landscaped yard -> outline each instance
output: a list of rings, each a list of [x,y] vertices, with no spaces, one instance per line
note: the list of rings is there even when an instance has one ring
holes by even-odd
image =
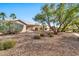
[[[14,56],[12,55],[18,56],[16,55],[20,56],[24,55],[25,56],[30,55],[34,56],[32,55],[43,55],[41,56],[46,55],[44,56],[49,55],[51,56],[52,55],[57,55],[55,56],[60,55],[68,55],[66,56],[71,55],[79,55],[79,37],[75,35],[72,33],[67,33],[63,32],[58,34],[59,35],[54,35],[53,37],[43,36],[45,37],[40,37],[40,39],[34,39],[33,37],[36,35],[38,35],[38,32],[27,32],[25,33],[20,34],[10,35],[0,36],[0,41],[3,40],[8,40],[9,39],[16,40],[16,45],[12,48],[6,50],[2,50],[0,51],[0,55],[10,55]]]

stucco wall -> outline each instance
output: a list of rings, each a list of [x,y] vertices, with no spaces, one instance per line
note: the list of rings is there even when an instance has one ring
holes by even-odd
[[[16,23],[23,25],[23,29],[22,29],[21,33],[24,32],[26,32],[26,25],[19,21],[16,21]]]

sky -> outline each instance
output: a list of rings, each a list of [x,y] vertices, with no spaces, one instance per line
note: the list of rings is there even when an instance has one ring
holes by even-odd
[[[32,18],[38,13],[39,13],[41,8],[44,4],[42,3],[0,3],[0,12],[4,12],[6,14],[7,18],[9,17],[11,13],[15,13],[18,19],[20,19],[25,22],[28,23],[35,23]]]

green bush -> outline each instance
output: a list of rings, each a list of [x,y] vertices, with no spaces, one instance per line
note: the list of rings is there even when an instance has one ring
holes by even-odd
[[[40,39],[41,38],[40,35],[36,35],[32,38],[35,39]]]
[[[0,42],[0,50],[4,50],[3,46],[3,42]]]
[[[0,44],[0,50],[4,50],[12,48],[15,46],[16,42],[15,40],[4,40],[6,41],[1,41]]]
[[[16,23],[10,22],[12,21],[10,21],[2,23],[2,25],[0,25],[0,32],[2,32],[4,34],[11,34],[20,33],[18,32],[22,31],[23,27],[23,25]]]

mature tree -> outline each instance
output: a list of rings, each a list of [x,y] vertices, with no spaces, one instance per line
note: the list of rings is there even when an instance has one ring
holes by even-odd
[[[67,9],[65,10],[65,14],[62,15],[64,15],[63,19],[62,26],[63,27],[61,31],[65,31],[68,25],[72,23],[73,21],[78,19],[79,17],[78,12],[79,14],[79,9],[78,5],[72,5]]]
[[[42,24],[43,26],[43,31],[44,29],[45,19],[45,15],[43,14],[37,14],[33,19],[33,20]]]
[[[44,14],[46,23],[47,23],[50,28],[52,28],[51,24],[51,20],[52,14],[53,13],[51,9],[49,4],[44,5],[41,9],[41,13]]]
[[[16,19],[16,14],[14,13],[13,12],[10,16],[13,20]]]
[[[51,28],[49,29],[52,29],[55,33],[57,28],[57,31],[67,31],[65,30],[69,27],[67,26],[73,26],[71,25],[72,23],[75,24],[78,28],[79,23],[78,25],[78,22],[74,23],[75,20],[76,22],[79,18],[79,4],[74,4],[70,3],[72,4],[69,4],[65,3],[67,4],[61,3],[57,3],[59,4],[45,4],[41,9],[41,13],[39,14],[44,15],[44,18],[42,20],[47,24],[49,24],[47,25]],[[51,22],[55,28],[55,31],[54,29],[51,25]],[[38,18],[37,21],[40,21]],[[36,16],[40,17],[37,15],[36,15]],[[41,17],[43,17],[42,15]],[[57,25],[54,25],[55,24]]]
[[[16,14],[15,13],[11,13],[13,14],[10,14],[10,16],[12,19],[13,20],[17,19],[16,18]],[[13,23],[13,27],[12,31],[14,32],[15,30],[14,26],[15,28],[15,21],[11,22]]]
[[[3,20],[5,20],[6,14],[3,12],[0,13],[0,18]]]

